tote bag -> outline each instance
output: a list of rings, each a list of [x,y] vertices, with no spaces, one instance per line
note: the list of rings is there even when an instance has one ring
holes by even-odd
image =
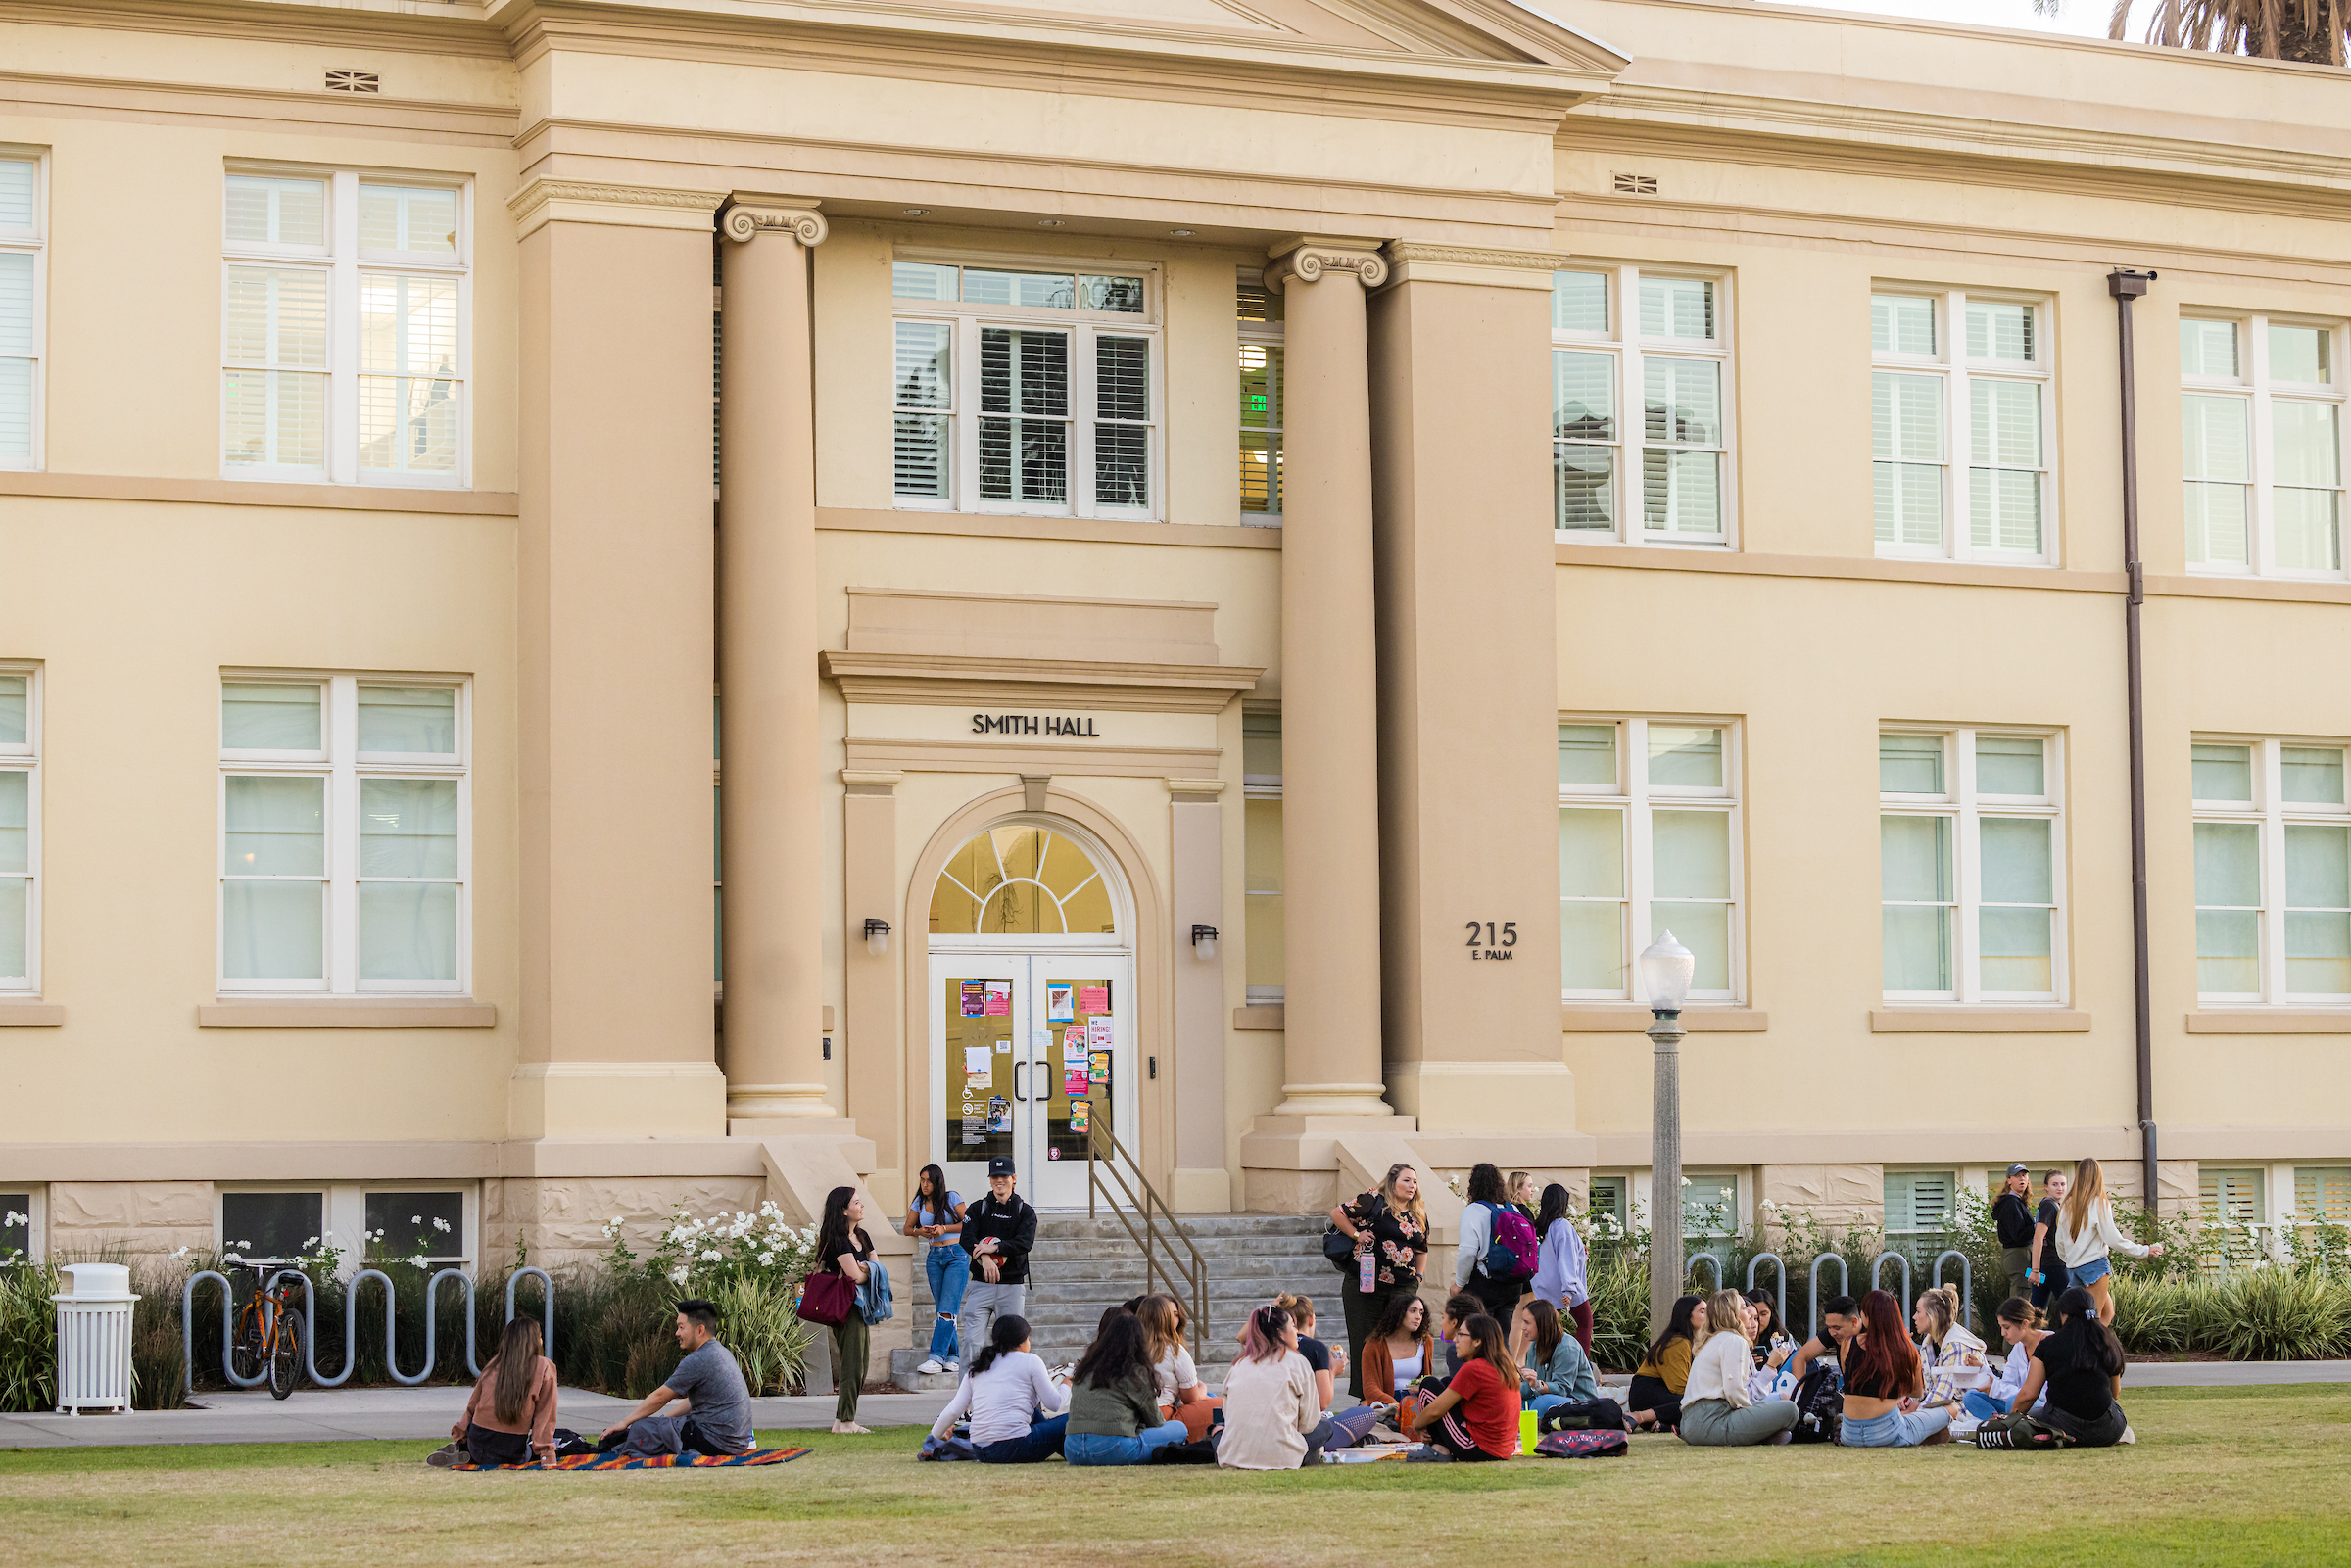
[[[826,1271],[812,1273],[806,1277],[796,1313],[799,1318],[821,1326],[832,1327],[841,1324],[856,1305],[857,1287],[845,1274]]]

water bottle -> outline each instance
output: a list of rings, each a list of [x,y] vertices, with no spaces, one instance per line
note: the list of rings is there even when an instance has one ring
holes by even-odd
[[[1359,1290],[1365,1294],[1371,1294],[1375,1288],[1375,1261],[1370,1252],[1367,1250],[1359,1257]]]

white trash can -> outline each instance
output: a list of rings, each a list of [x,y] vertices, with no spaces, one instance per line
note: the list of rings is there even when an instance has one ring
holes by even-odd
[[[131,1404],[131,1353],[134,1294],[129,1291],[129,1270],[125,1265],[103,1263],[64,1264],[59,1271],[71,1278],[71,1289],[52,1298],[58,1312],[57,1345],[58,1414],[76,1413],[89,1409],[130,1410]]]

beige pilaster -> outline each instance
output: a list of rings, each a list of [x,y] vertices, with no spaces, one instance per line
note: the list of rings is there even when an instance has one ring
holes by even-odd
[[[1281,632],[1284,776],[1285,1030],[1284,1097],[1276,1116],[1388,1116],[1380,1069],[1380,904],[1371,467],[1365,290],[1386,280],[1387,263],[1368,243],[1307,238],[1278,246],[1264,277],[1283,294],[1287,320]]]
[[[509,1130],[521,1138],[708,1136],[723,1130],[723,1080],[714,1060],[710,1001],[711,905],[700,866],[711,830],[707,700],[713,655],[707,348],[712,192],[533,180],[509,204],[520,238],[518,613],[521,1050],[509,1096]]]
[[[914,961],[922,936],[910,929],[892,929],[886,954],[874,955],[864,937],[865,923],[873,918],[896,924],[896,787],[904,776],[895,770],[845,770],[840,775],[843,788],[843,989],[846,1028],[837,1034],[837,1048],[842,1051],[848,1115],[876,1151],[869,1188],[893,1212],[901,1212],[911,1187],[907,1149],[929,1150],[925,1129],[905,1125],[907,1054],[904,1048],[899,998],[899,967]]]
[[[1219,1212],[1233,1206],[1232,1184],[1224,1161],[1224,1044],[1226,1008],[1223,959],[1204,960],[1192,936],[1195,927],[1208,926],[1225,939],[1223,898],[1223,780],[1170,778],[1174,961],[1172,989],[1175,1014],[1173,1054],[1175,1130],[1170,1196],[1179,1212]]]
[[[1550,493],[1548,306],[1552,254],[1393,242],[1387,252],[1396,276],[1369,306],[1378,585],[1383,992],[1389,1092],[1424,1132],[1569,1129],[1575,1124],[1574,1081],[1561,1053],[1558,869],[1542,846],[1556,837],[1556,612]]]
[[[723,836],[726,1109],[731,1119],[833,1117],[822,1058],[824,834],[818,758],[818,635],[808,251],[826,237],[826,221],[804,202],[739,192],[723,215],[718,628],[726,809]]]

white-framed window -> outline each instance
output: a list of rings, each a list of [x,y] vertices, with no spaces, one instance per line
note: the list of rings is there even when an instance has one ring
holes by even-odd
[[[1719,1241],[1735,1236],[1742,1227],[1737,1172],[1687,1171],[1683,1174],[1682,1201],[1684,1238],[1689,1240]],[[1727,1286],[1734,1282],[1720,1282]]]
[[[1957,291],[1911,291],[1884,284],[1871,293],[1873,487],[1876,547],[1880,556],[2047,564],[2054,560],[2053,406],[2050,309],[2046,301],[1973,295]]]
[[[423,1259],[429,1267],[468,1265],[478,1257],[478,1191],[472,1182],[401,1181],[361,1183],[298,1182],[222,1186],[216,1191],[216,1232],[221,1250],[257,1261],[293,1259],[330,1245],[344,1253],[344,1273],[392,1260]]]
[[[1957,1173],[1947,1169],[1928,1171],[1888,1169],[1883,1172],[1885,1230],[1889,1237],[1942,1236],[1947,1232],[1952,1221],[1957,1186]]]
[[[2344,742],[2213,736],[2194,738],[2191,751],[2198,997],[2221,1002],[2351,1005],[2351,806],[2346,805]]]
[[[41,689],[39,666],[0,662],[0,994],[38,992],[39,986],[41,826],[40,713]]]
[[[2062,996],[2065,976],[2060,743],[2053,733],[1889,729],[1880,736],[1883,984],[1889,1001],[2048,1002]]]
[[[2198,1238],[2199,1261],[2208,1273],[2225,1273],[2240,1267],[2258,1266],[2271,1260],[2269,1239],[2273,1228],[2267,1209],[2267,1170],[2259,1166],[2232,1168],[2199,1165],[2200,1224]]]
[[[223,672],[221,689],[219,988],[224,993],[463,993],[469,985],[469,866],[468,685],[450,677]]]
[[[0,1268],[14,1261],[41,1262],[45,1253],[45,1188],[38,1185],[18,1185],[0,1193]]]
[[[1562,540],[1724,546],[1733,541],[1736,488],[1733,444],[1730,293],[1728,276],[1611,265],[1564,268],[1553,273],[1552,321],[1554,401],[1555,533]]]
[[[1743,993],[1743,834],[1739,813],[1738,725],[1727,718],[1562,717],[1558,730],[1562,993],[1569,1000],[1642,1000],[1633,955],[1669,929],[1697,957],[1690,998],[1693,1002],[1733,1002]]]
[[[1259,270],[1242,268],[1236,280],[1236,316],[1238,340],[1238,451],[1241,522],[1273,527],[1281,522],[1283,404],[1286,390],[1284,294],[1265,289]]]
[[[455,488],[467,483],[470,309],[467,237],[471,185],[453,178],[306,169],[231,168],[223,179],[221,469],[226,477]]]
[[[2183,435],[2183,468],[2189,569],[2195,573],[2342,577],[2344,352],[2347,346],[2345,324],[2267,316],[2183,314],[2181,321]]]
[[[1154,266],[1130,262],[931,257],[902,252],[893,261],[893,484],[901,508],[1147,519],[1157,516],[1162,490],[1159,276]]]
[[[45,329],[45,160],[38,152],[0,147],[0,469],[35,470],[42,465]]]
[[[1608,1174],[1595,1173],[1591,1176],[1587,1199],[1587,1211],[1596,1224],[1604,1217],[1614,1222],[1616,1237],[1621,1238],[1629,1228],[1631,1195],[1634,1183],[1628,1174]]]
[[[1281,719],[1278,713],[1245,713],[1243,719],[1245,916],[1244,944],[1246,1000],[1253,1004],[1280,1003],[1285,995],[1285,937],[1283,888],[1283,794]]]

